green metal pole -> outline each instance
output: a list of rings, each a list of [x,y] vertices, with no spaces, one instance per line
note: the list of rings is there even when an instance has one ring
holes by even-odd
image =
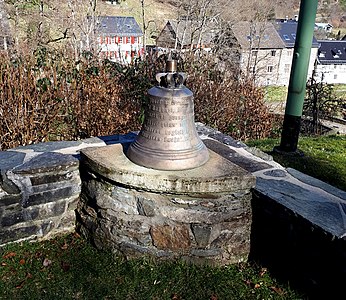
[[[309,63],[316,15],[317,10],[318,0],[301,0],[297,31],[292,63],[286,106],[280,145],[278,150],[286,152],[296,152],[298,143],[304,99],[306,90],[306,86]]]

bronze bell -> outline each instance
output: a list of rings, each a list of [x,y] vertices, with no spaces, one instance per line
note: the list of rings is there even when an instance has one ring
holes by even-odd
[[[160,73],[156,75],[156,79],[160,84],[148,90],[149,100],[145,112],[145,118],[141,130],[136,139],[130,146],[127,152],[128,158],[136,164],[153,169],[164,170],[182,170],[195,168],[202,165],[207,162],[209,155],[208,150],[198,135],[196,129],[194,119],[194,112],[193,93],[187,88],[183,84],[186,78],[186,74],[177,72],[177,60],[168,60],[166,64],[166,73]]]

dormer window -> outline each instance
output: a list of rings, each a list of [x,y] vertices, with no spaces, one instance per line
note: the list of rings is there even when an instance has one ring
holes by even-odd
[[[291,34],[291,35],[295,41],[296,38],[296,34]]]
[[[331,50],[331,51],[333,58],[339,58],[339,55],[333,50]]]
[[[286,34],[283,35],[284,40],[289,41],[290,39],[288,35]]]

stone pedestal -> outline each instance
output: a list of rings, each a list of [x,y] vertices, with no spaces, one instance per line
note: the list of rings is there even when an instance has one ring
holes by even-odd
[[[161,171],[145,168],[132,163],[124,154],[124,145],[117,144],[99,148],[91,148],[83,150],[81,160],[82,190],[77,212],[77,220],[80,231],[94,242],[98,248],[111,250],[129,257],[148,255],[160,258],[180,258],[197,263],[226,264],[246,260],[249,253],[250,244],[251,210],[251,190],[255,185],[255,177],[243,169],[210,150],[210,158],[206,164],[195,169],[180,171]]]

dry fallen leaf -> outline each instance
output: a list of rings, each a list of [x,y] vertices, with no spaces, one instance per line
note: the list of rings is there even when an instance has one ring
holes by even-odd
[[[46,258],[45,258],[43,262],[43,266],[46,267],[50,266],[52,263],[52,261]]]
[[[25,260],[23,259],[22,258],[19,262],[19,264],[24,265],[25,264]]]
[[[267,268],[262,268],[260,274],[261,277],[265,275],[264,274],[267,272]]]
[[[10,252],[2,257],[5,259],[11,258],[17,255],[16,254],[15,252],[14,252]]]
[[[24,286],[25,280],[24,280],[20,282],[19,285],[16,286],[16,289],[20,289]]]
[[[284,295],[284,291],[280,288],[279,287],[271,286],[270,288],[274,291],[280,295]]]
[[[69,271],[70,267],[71,266],[67,263],[62,261],[61,264],[61,266],[64,272],[65,272]]]

